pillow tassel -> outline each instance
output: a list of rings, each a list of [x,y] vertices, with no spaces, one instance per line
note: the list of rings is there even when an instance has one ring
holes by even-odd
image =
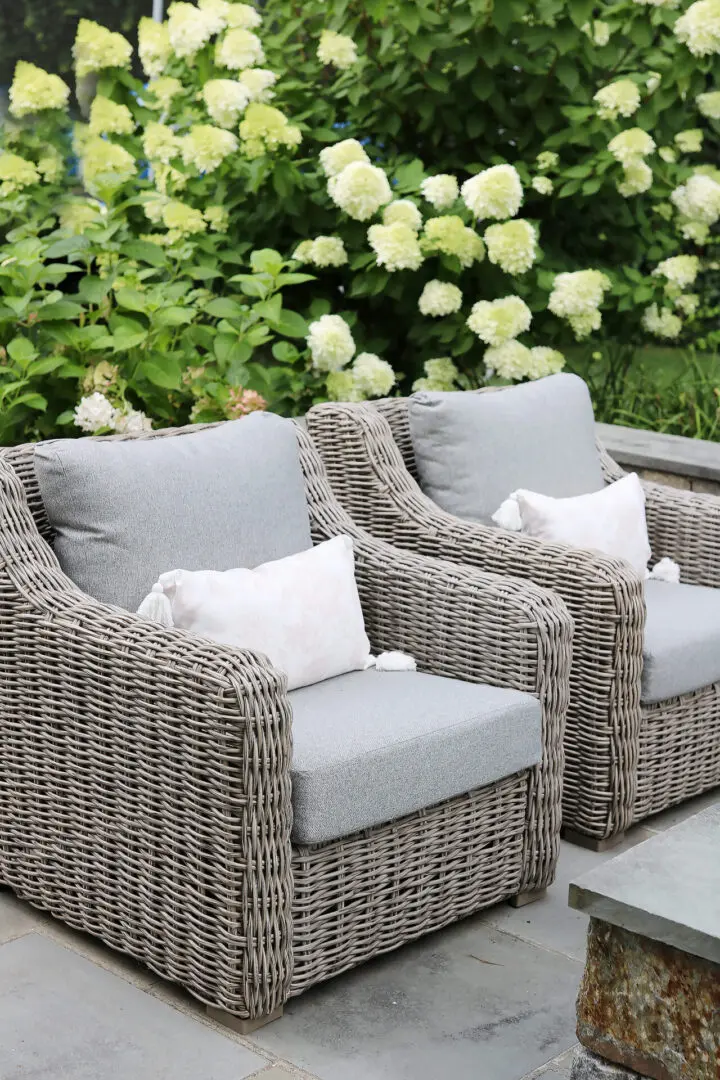
[[[160,583],[155,583],[151,591],[142,601],[137,610],[137,614],[142,617],[162,624],[166,626],[174,626],[171,605]]]

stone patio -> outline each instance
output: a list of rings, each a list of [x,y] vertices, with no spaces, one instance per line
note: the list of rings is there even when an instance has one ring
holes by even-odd
[[[575,1000],[584,962],[586,916],[567,908],[568,883],[600,863],[718,801],[717,792],[663,814],[636,829],[615,852],[596,854],[564,843],[557,881],[544,901],[522,909],[496,907],[318,987],[288,1004],[284,1017],[246,1039],[212,1023],[191,997],[87,936],[70,931],[7,892],[0,894],[0,1079],[5,1080],[240,1080],[250,1077],[271,1080],[469,1080],[567,1080],[575,1046]]]

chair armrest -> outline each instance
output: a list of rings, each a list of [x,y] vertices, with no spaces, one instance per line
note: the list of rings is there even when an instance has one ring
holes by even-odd
[[[202,641],[185,631],[164,627],[86,597],[63,574],[52,551],[37,533],[19,480],[11,468],[0,461],[0,746],[0,878],[23,896],[72,925],[92,933],[182,985],[205,1002],[245,1017],[271,1013],[287,996],[291,970],[290,778],[290,712],[283,679],[262,657]]]
[[[655,483],[643,482],[646,499],[646,512],[649,536],[654,560],[669,556],[679,564],[683,582],[720,588],[720,497],[673,488]]]
[[[334,494],[357,523],[398,547],[532,582],[559,593],[573,617],[575,628],[566,739],[566,761],[563,808],[565,825],[601,840],[626,829],[633,820],[640,724],[640,685],[645,611],[642,581],[625,562],[601,554],[538,541],[528,537],[456,518],[426,498],[405,466],[387,421],[371,405],[329,404],[314,407],[307,416],[309,432],[320,450]]]
[[[435,674],[518,689],[538,696],[543,714],[543,760],[531,773],[522,890],[546,887],[552,880],[559,850],[563,765],[563,739],[568,700],[573,624],[564,602],[555,594],[532,584],[440,559],[417,555],[375,538],[354,523],[333,496],[318,461],[309,471],[314,534],[319,541],[344,532],[354,540],[357,580],[370,640],[375,650],[400,649],[413,655],[421,668]],[[306,463],[317,457],[306,436],[298,436],[307,441],[302,450]]]

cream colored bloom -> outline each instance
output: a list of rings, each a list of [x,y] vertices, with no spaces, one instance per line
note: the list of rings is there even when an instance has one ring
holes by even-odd
[[[418,302],[419,311],[425,316],[441,317],[455,313],[461,309],[463,297],[460,288],[450,283],[437,280],[431,280],[425,285]]]
[[[537,157],[536,162],[537,168],[541,171],[546,171],[557,168],[559,162],[559,155],[553,151],[542,151]]]
[[[552,194],[554,187],[553,182],[548,176],[536,176],[531,180],[531,185],[534,190],[540,194],[546,196]]]
[[[598,114],[601,119],[615,120],[620,116],[627,118],[635,113],[640,107],[641,99],[637,85],[629,79],[621,79],[607,85],[598,90],[595,94],[593,100],[598,104]]]
[[[69,88],[59,76],[49,73],[34,64],[19,60],[15,66],[14,77],[9,92],[9,111],[12,116],[19,118],[46,110],[66,108],[70,92]]]
[[[262,18],[259,12],[249,4],[232,2],[228,4],[228,10],[226,15],[227,21],[227,25],[232,28],[250,29],[254,29],[261,25]],[[203,0],[200,1],[202,7]]]
[[[503,219],[513,217],[518,211],[522,202],[522,186],[518,172],[512,165],[503,164],[491,167],[481,172],[464,183],[461,189],[461,195],[468,209],[479,219],[490,218]]]
[[[223,232],[227,231],[229,219],[228,211],[223,207],[216,205],[210,205],[205,208],[203,212],[203,216],[211,231],[218,232]]]
[[[720,0],[699,0],[692,4],[687,9],[674,24],[674,32],[678,39],[686,44],[692,54],[700,57],[720,52]]]
[[[720,120],[720,91],[713,91],[705,93],[699,94],[696,99],[699,110],[703,116],[709,119]]]
[[[376,256],[377,264],[391,272],[408,269],[417,270],[423,261],[423,256],[416,233],[411,227],[401,222],[396,222],[390,225],[371,225],[368,231],[368,240]]]
[[[357,60],[357,47],[352,38],[329,30],[322,30],[317,52],[318,58],[322,64],[333,66],[342,71],[351,67]]]
[[[115,134],[132,134],[135,128],[135,121],[129,109],[124,105],[116,103],[104,96],[98,94],[91,103],[89,118],[89,131],[92,135]]]
[[[94,433],[101,430],[114,428],[118,411],[102,393],[96,391],[91,394],[82,398],[75,408],[73,415],[74,424],[85,432]]]
[[[651,168],[640,158],[626,160],[624,167],[624,180],[617,185],[618,192],[625,198],[644,193],[652,186],[653,176]]]
[[[443,210],[449,208],[459,198],[459,187],[457,179],[452,174],[438,174],[423,180],[421,184],[421,192],[424,198],[437,210]]]
[[[609,24],[601,20],[594,20],[584,24],[581,29],[598,47],[602,47],[608,44],[611,36],[611,29]]]
[[[686,317],[691,318],[696,314],[700,301],[699,295],[687,293],[676,297],[674,301],[675,307],[679,309]]]
[[[338,315],[327,314],[310,324],[307,341],[315,371],[331,372],[338,371],[347,365],[355,354],[355,344],[347,323]]]
[[[537,346],[530,349],[530,365],[527,374],[533,380],[561,372],[565,364],[565,356],[557,350],[544,346]]]
[[[180,80],[176,78],[167,76],[162,76],[152,80],[148,84],[148,89],[157,101],[157,105],[164,111],[168,111],[171,105],[172,99],[182,92],[184,88]],[[155,107],[151,101],[145,101],[146,106],[150,108]]]
[[[356,162],[370,163],[370,159],[361,144],[356,139],[347,139],[322,149],[319,156],[321,167],[326,177],[330,178],[338,175],[349,165]]]
[[[383,215],[383,224],[389,225],[399,222],[408,226],[417,233],[422,227],[423,221],[422,216],[416,205],[410,200],[406,199],[402,199],[391,202],[384,210]]]
[[[694,153],[702,151],[703,137],[703,131],[700,129],[687,129],[676,134],[674,140],[676,144],[683,153]]]
[[[697,277],[700,267],[700,259],[694,255],[679,255],[665,259],[653,270],[653,275],[665,277],[670,283],[683,288],[693,285]]]
[[[0,153],[0,196],[5,196],[13,194],[40,181],[40,174],[34,164],[19,156],[6,151]]]
[[[66,234],[75,235],[81,235],[89,229],[102,223],[103,218],[100,205],[97,200],[83,197],[69,197],[59,205],[58,212],[60,229]]]
[[[364,396],[353,375],[352,370],[333,370],[327,375],[326,386],[328,396],[331,401],[352,402],[359,402],[364,400]]]
[[[390,364],[373,353],[361,353],[355,359],[351,369],[354,383],[365,398],[377,398],[386,396],[390,392],[396,381],[396,376]]]
[[[672,340],[678,337],[682,330],[682,320],[668,308],[658,309],[657,304],[653,304],[645,310],[642,319],[642,325],[648,332],[659,338]]]
[[[39,159],[37,165],[37,170],[46,182],[51,183],[59,181],[64,174],[65,168],[64,157],[54,147],[49,146],[46,151]]]
[[[342,239],[334,236],[319,236],[311,242],[307,260],[319,268],[334,267],[342,266],[348,262],[348,256]]]
[[[528,376],[532,368],[532,358],[530,349],[516,340],[509,340],[500,345],[486,349],[483,359],[485,363],[488,376],[493,373],[498,375],[502,378],[510,380],[518,380]]]
[[[271,71],[260,67],[242,70],[237,78],[246,91],[250,101],[265,103],[269,102],[275,96],[272,88],[277,80],[277,75]],[[234,5],[238,7],[247,5]]]
[[[710,228],[707,224],[691,220],[681,219],[678,224],[682,235],[685,239],[690,240],[700,246],[704,245],[708,241]]]
[[[207,224],[202,212],[178,200],[171,200],[164,207],[162,211],[162,220],[166,227],[174,233],[180,236],[188,236],[206,231]]]
[[[380,168],[362,161],[354,161],[343,169],[339,174],[329,177],[328,192],[333,202],[348,215],[356,220],[364,221],[372,216],[392,199],[392,192],[385,172]]]
[[[677,153],[673,147],[667,146],[663,146],[658,149],[658,153],[662,161],[669,164],[675,163],[677,159]]]
[[[720,184],[710,177],[705,175],[696,173],[683,184],[673,191],[670,197],[673,203],[685,219],[707,225],[714,225],[720,217]]]
[[[218,41],[215,52],[215,60],[218,65],[234,70],[240,70],[250,68],[263,62],[265,57],[261,41],[255,34],[248,30],[240,28],[235,28],[227,31],[225,35]]]
[[[215,12],[204,10],[185,0],[175,0],[168,6],[168,16],[167,27],[170,44],[175,55],[179,58],[188,58],[193,56],[209,42],[212,37],[222,29],[223,21]]]
[[[412,386],[413,392],[423,391],[440,392],[447,392],[455,390],[459,372],[450,357],[440,357],[427,360],[424,365],[425,377],[417,379]]]
[[[594,331],[600,328],[602,321],[601,311],[595,309],[581,314],[568,316],[568,321],[572,329],[577,340],[581,340]]]
[[[512,275],[522,274],[531,268],[537,255],[536,232],[528,222],[523,220],[514,220],[490,226],[484,232],[484,240],[490,262],[499,266],[505,272]]]
[[[611,286],[610,280],[602,272],[590,269],[568,273],[560,273],[555,277],[551,294],[548,303],[548,310],[560,317],[575,317],[592,314],[603,301],[604,294]]]
[[[467,320],[467,325],[486,345],[499,346],[529,329],[532,317],[530,310],[519,296],[508,296],[494,301],[480,301],[475,303]]]
[[[185,136],[181,140],[181,151],[184,164],[193,167],[200,173],[209,173],[218,168],[226,158],[237,150],[237,139],[233,134],[223,129],[209,125],[193,125]]]
[[[302,136],[299,128],[290,124],[282,112],[272,106],[258,102],[253,102],[248,105],[239,129],[245,155],[251,158],[257,157],[267,151],[272,152],[282,147],[293,148],[301,142]]]
[[[611,140],[608,145],[608,150],[622,165],[646,156],[654,151],[656,144],[650,135],[641,128],[630,128],[620,133]]]
[[[82,18],[79,22],[73,49],[75,64],[75,71],[78,78],[109,68],[125,68],[129,66],[132,54],[132,46],[120,33],[110,31],[95,22]]]
[[[303,240],[298,246],[292,256],[297,261],[305,263],[312,261],[313,240]]]
[[[462,267],[467,268],[475,262],[480,262],[485,256],[485,248],[481,237],[472,229],[466,226],[460,217],[453,215],[446,215],[428,219],[425,224],[422,239],[422,248],[428,253],[440,252],[443,254],[457,257]]]
[[[239,81],[228,79],[210,79],[204,85],[202,91],[203,98],[209,115],[213,122],[223,128],[234,128],[250,100],[249,93]]]
[[[144,153],[151,163],[161,162],[168,165],[171,159],[179,155],[181,151],[182,143],[180,139],[169,126],[156,122],[151,122],[146,125],[142,141]]]
[[[172,54],[172,49],[167,25],[144,15],[140,20],[138,26],[138,52],[143,69],[147,77],[151,79],[161,76]]]
[[[98,136],[92,136],[86,141],[81,159],[82,176],[86,190],[91,194],[101,196],[107,190],[114,190],[135,176],[135,159],[122,147]]]
[[[152,421],[145,413],[139,410],[130,409],[119,414],[116,410],[116,415],[114,421],[114,430],[118,433],[138,433],[147,432],[152,430]]]
[[[657,72],[650,72],[646,77],[645,83],[649,93],[652,94],[657,90],[661,83],[661,75]]]

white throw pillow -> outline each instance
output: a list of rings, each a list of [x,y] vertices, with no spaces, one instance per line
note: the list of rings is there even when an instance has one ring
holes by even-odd
[[[540,539],[567,544],[574,547],[597,550],[609,555],[622,558],[629,562],[642,578],[647,577],[647,564],[651,555],[646,522],[644,493],[637,474],[629,474],[600,491],[569,498],[553,498],[525,490],[515,491],[493,515],[493,520],[502,527],[510,529],[520,528],[523,533]]]
[[[275,667],[287,674],[289,690],[366,667],[370,649],[355,578],[352,539],[344,534],[304,551],[251,569],[233,569],[222,572],[176,570],[160,575],[159,582],[171,604],[173,624],[217,642],[264,653]]]

